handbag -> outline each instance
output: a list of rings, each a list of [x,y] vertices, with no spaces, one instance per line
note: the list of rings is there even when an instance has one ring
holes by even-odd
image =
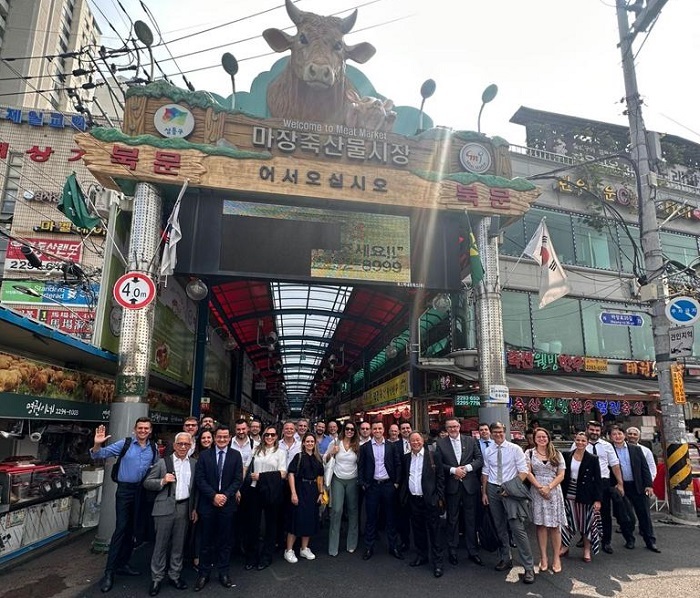
[[[323,492],[321,495],[321,505],[324,506],[328,506],[330,502],[330,495],[328,490],[324,488]]]

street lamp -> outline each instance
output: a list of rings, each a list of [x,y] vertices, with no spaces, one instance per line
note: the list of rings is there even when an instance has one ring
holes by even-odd
[[[154,39],[153,33],[146,23],[140,20],[134,21],[134,31],[139,41],[145,45],[148,51],[150,60],[150,73],[149,82],[153,82],[154,72],[154,60],[152,46]]]
[[[231,110],[235,109],[235,93],[236,95],[235,76],[238,71],[238,62],[232,53],[227,52],[222,55],[221,63],[222,62],[223,69],[230,75],[232,88],[231,105]]]
[[[486,104],[491,102],[496,96],[498,92],[498,88],[496,84],[492,84],[487,86],[482,93],[482,104],[478,114],[477,127],[477,131],[481,134],[481,116],[484,108]]]

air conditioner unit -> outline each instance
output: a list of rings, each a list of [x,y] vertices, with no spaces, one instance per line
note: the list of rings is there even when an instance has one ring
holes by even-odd
[[[89,197],[90,202],[94,205],[96,211],[102,218],[107,219],[109,216],[111,206],[116,203],[123,209],[129,209],[125,204],[124,195],[116,191],[96,186],[90,190]]]

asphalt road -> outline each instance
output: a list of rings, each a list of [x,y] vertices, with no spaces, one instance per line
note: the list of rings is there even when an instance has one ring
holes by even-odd
[[[495,554],[481,553],[487,566],[479,567],[467,561],[465,551],[460,552],[461,561],[458,566],[445,565],[445,575],[439,579],[432,577],[432,569],[427,566],[416,569],[408,566],[411,552],[403,562],[393,558],[379,544],[373,558],[366,562],[361,559],[361,549],[353,554],[342,552],[335,558],[325,555],[326,529],[312,540],[311,547],[317,555],[316,561],[301,560],[296,565],[287,564],[280,556],[265,571],[244,571],[238,559],[232,563],[231,576],[236,586],[230,589],[221,588],[214,575],[208,586],[197,595],[211,597],[234,597],[279,598],[293,593],[304,598],[342,598],[346,596],[419,598],[439,592],[443,595],[472,594],[482,597],[541,596],[664,598],[668,596],[696,596],[700,581],[700,527],[667,524],[657,519],[657,542],[662,554],[655,554],[645,549],[640,538],[636,550],[625,550],[621,535],[615,534],[613,556],[601,553],[590,563],[581,562],[581,549],[572,548],[560,574],[539,573],[534,585],[524,585],[521,580],[522,567],[516,566],[509,574],[494,572]],[[94,534],[90,532],[0,572],[0,598],[64,598],[105,596],[97,588],[106,556],[92,554],[89,547]],[[145,573],[139,577],[118,577],[113,589],[107,596],[114,598],[148,596],[150,546],[146,545],[135,552],[132,564]],[[191,589],[179,591],[165,584],[159,595],[168,598],[194,595]],[[191,588],[196,578],[195,570],[189,569],[182,575]]]

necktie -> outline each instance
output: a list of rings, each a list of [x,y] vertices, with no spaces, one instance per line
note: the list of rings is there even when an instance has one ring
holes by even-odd
[[[597,443],[593,443],[592,446],[592,453],[597,456]]]
[[[488,448],[490,444],[490,441],[486,440],[485,443],[486,448]]]
[[[502,452],[501,450],[502,446],[498,444],[497,449],[497,484],[500,485],[503,483],[503,469]]]
[[[224,452],[223,450],[219,450],[217,462],[217,467],[219,486],[219,491],[221,488],[221,481],[223,468]]]

